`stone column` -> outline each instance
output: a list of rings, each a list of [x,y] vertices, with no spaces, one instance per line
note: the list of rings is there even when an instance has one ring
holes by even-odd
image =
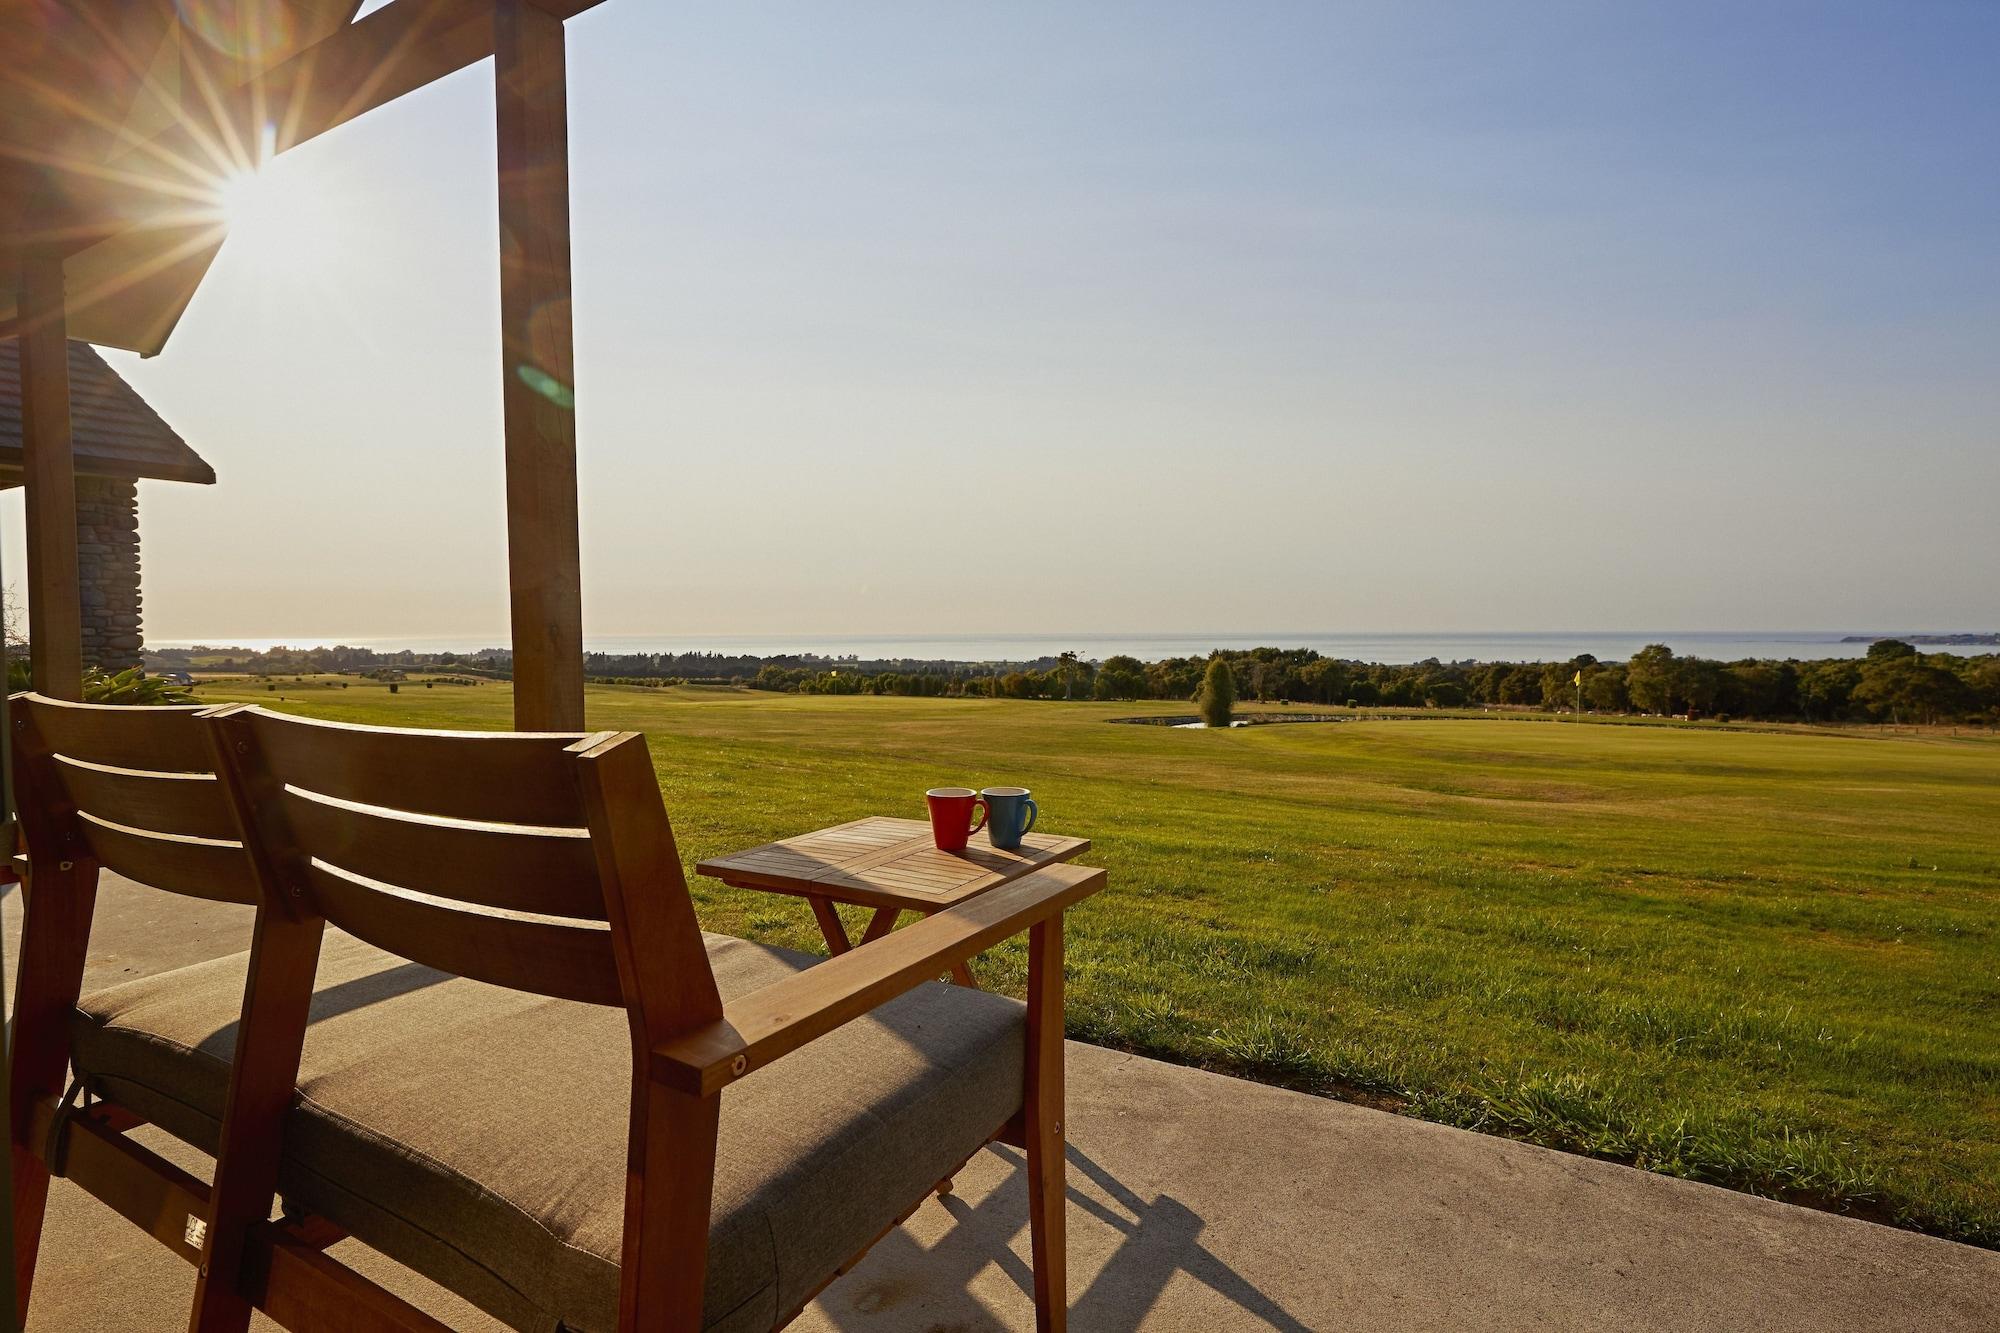
[[[78,476],[76,485],[83,661],[112,673],[140,664],[142,648],[140,566],[136,506],[136,483],[133,479]]]

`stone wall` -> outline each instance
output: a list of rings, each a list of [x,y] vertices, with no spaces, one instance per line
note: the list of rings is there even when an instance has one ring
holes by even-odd
[[[140,570],[136,485],[135,480],[79,476],[76,481],[83,661],[114,673],[140,664],[142,644]]]

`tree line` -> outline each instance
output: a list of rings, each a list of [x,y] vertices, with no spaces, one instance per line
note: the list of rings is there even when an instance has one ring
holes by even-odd
[[[1268,647],[1146,662],[1125,654],[1091,662],[1072,652],[1016,664],[702,653],[586,654],[585,670],[592,681],[639,683],[713,682],[795,693],[1195,702],[1212,661],[1226,662],[1240,701],[1416,708],[1510,707],[1745,719],[1917,723],[2000,720],[2000,654],[1929,653],[1894,639],[1874,642],[1864,658],[1718,661],[1677,655],[1666,645],[1648,645],[1625,662],[1606,662],[1587,654],[1556,662],[1440,662],[1380,665],[1325,657],[1312,650]],[[447,669],[497,676],[511,676],[511,652],[495,648],[472,653],[395,651],[337,646],[303,649],[192,648],[148,651],[149,671],[198,668],[272,674]]]
[[[1324,657],[1313,650],[1265,648],[1146,662],[1121,654],[1096,663],[1067,654],[1044,667],[973,674],[815,670],[766,663],[748,682],[753,688],[804,693],[1194,702],[1212,661],[1226,662],[1239,700],[1411,708],[1522,707],[1559,711],[1805,721],[2000,722],[2000,655],[1926,654],[1899,640],[1871,644],[1866,657],[1809,661],[1754,659],[1725,662],[1676,654],[1666,645],[1648,645],[1625,662],[1606,662],[1586,653],[1560,662],[1370,664]]]

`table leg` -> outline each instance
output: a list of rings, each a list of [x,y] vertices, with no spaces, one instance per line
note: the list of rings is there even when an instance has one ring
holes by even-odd
[[[852,945],[834,904],[825,898],[814,896],[807,897],[832,956],[838,956],[851,950]]]
[[[893,930],[901,914],[901,909],[887,907],[877,909],[864,931],[861,944],[868,944],[886,936]]]
[[[975,990],[980,989],[977,982],[972,973],[968,962],[960,962],[951,967],[951,976],[957,984]],[[934,914],[927,912],[926,916]]]

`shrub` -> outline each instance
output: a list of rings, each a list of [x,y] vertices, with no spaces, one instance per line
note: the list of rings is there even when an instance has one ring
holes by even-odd
[[[1227,661],[1218,656],[1209,663],[1197,700],[1197,706],[1205,723],[1211,728],[1227,728],[1230,724],[1236,694],[1234,677]]]
[[[146,676],[140,668],[134,667],[113,675],[97,667],[88,667],[84,673],[83,684],[84,701],[89,703],[127,705],[157,705],[193,703],[193,697],[163,678]]]
[[[113,675],[93,665],[85,670],[82,681],[82,694],[85,702],[97,704],[115,704],[156,705],[192,703],[193,697],[163,678],[145,676],[140,668],[131,668]],[[8,693],[32,689],[30,662],[24,658],[11,658],[7,663]]]

